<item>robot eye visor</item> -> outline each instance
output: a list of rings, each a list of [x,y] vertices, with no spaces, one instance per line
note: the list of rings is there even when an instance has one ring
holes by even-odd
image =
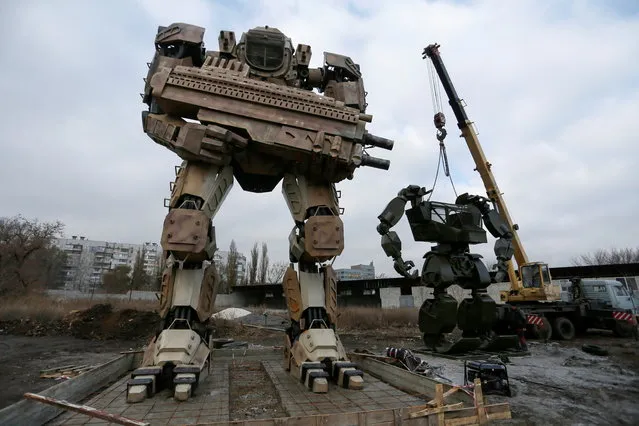
[[[272,71],[280,69],[284,64],[286,40],[285,35],[279,32],[257,29],[252,29],[247,32],[246,37],[246,61],[250,66],[263,71]]]

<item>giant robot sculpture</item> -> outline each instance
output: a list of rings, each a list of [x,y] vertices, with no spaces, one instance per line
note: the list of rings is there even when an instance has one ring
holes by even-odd
[[[466,193],[459,196],[453,204],[430,201],[424,201],[423,197],[431,192],[422,187],[411,185],[400,191],[379,216],[378,233],[382,235],[381,244],[386,255],[393,258],[395,271],[408,278],[418,279],[418,271],[412,269],[416,265],[411,261],[404,261],[401,252],[401,241],[396,232],[390,230],[403,216],[406,204],[410,202],[410,208],[405,211],[415,241],[424,241],[437,243],[424,257],[421,278],[422,285],[434,289],[434,299],[426,299],[420,308],[418,322],[426,345],[436,351],[444,353],[462,352],[474,349],[498,349],[517,345],[517,339],[511,326],[512,307],[505,305],[497,306],[486,290],[491,283],[491,277],[479,254],[470,253],[469,245],[488,242],[481,221],[497,240],[494,249],[498,261],[495,282],[502,282],[507,276],[507,262],[514,254],[511,243],[512,235],[497,211],[491,208],[488,199]],[[471,298],[466,298],[458,305],[457,300],[447,293],[447,288],[454,284],[471,291]],[[452,342],[447,339],[456,326],[462,331],[462,338]],[[504,331],[509,334],[496,334]]]
[[[258,27],[243,33],[238,43],[232,31],[219,32],[219,51],[205,51],[203,40],[204,28],[181,23],[159,28],[155,40],[155,55],[150,65],[142,98],[149,108],[141,114],[144,132],[154,141],[176,153],[183,161],[173,182],[161,241],[166,261],[162,282],[160,308],[164,328],[146,350],[143,367],[135,371],[127,393],[131,402],[140,401],[162,386],[173,386],[175,399],[186,400],[195,388],[210,352],[206,324],[212,313],[219,279],[211,258],[216,250],[215,229],[211,223],[236,178],[244,191],[269,193],[282,180],[282,190],[295,224],[289,237],[291,265],[282,279],[291,322],[286,334],[285,367],[313,392],[328,392],[328,378],[347,388],[362,388],[362,372],[349,362],[336,332],[336,276],[329,262],[342,253],[344,230],[335,183],[352,178],[356,167],[367,166],[388,170],[390,161],[369,156],[365,149],[375,146],[390,150],[394,141],[372,135],[364,129],[373,116],[366,114],[366,94],[359,66],[346,56],[324,52],[324,66],[310,69],[311,47],[300,43],[294,50],[291,40],[276,28]],[[259,211],[246,207],[256,220],[268,221]]]

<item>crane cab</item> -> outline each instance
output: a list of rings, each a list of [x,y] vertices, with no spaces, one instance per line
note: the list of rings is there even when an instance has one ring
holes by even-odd
[[[526,289],[543,289],[545,285],[549,284],[551,282],[551,278],[548,265],[540,262],[531,263],[525,264],[520,267],[519,274],[521,281],[522,287]]]
[[[561,299],[561,287],[552,283],[549,268],[547,264],[540,262],[532,262],[524,264],[519,267],[519,279],[514,283],[511,282],[511,289],[500,293],[500,297],[503,302],[522,302],[545,301],[556,301]]]

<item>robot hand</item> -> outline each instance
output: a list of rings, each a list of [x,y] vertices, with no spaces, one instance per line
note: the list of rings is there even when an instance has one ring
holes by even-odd
[[[400,257],[394,258],[394,269],[401,275],[407,278],[413,279],[418,277],[418,270],[410,271],[415,265],[413,261],[405,261]]]

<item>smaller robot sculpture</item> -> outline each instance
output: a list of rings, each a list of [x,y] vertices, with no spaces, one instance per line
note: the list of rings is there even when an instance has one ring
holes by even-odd
[[[426,241],[436,243],[424,257],[421,280],[424,286],[434,289],[434,298],[425,300],[419,311],[418,323],[426,346],[440,353],[464,352],[476,349],[500,349],[517,345],[517,336],[511,334],[512,306],[498,305],[487,293],[487,288],[491,283],[491,276],[480,255],[471,253],[468,246],[487,242],[486,233],[482,226],[482,221],[490,233],[497,238],[494,249],[497,259],[495,282],[503,282],[507,274],[507,263],[514,254],[511,242],[512,234],[496,210],[491,208],[488,199],[466,193],[458,196],[454,204],[423,200],[424,196],[432,192],[416,185],[410,185],[399,192],[378,217],[380,221],[377,230],[382,237],[381,244],[387,256],[393,257],[395,270],[404,277],[418,279],[418,273],[413,262],[403,260],[401,252],[401,241],[396,232],[389,230],[402,219],[407,202],[412,203],[406,213],[415,241]],[[471,292],[470,298],[465,298],[459,305],[456,299],[446,292],[453,283]],[[462,337],[452,342],[448,341],[447,334],[453,332],[456,326],[462,331]],[[495,332],[505,332],[510,334],[499,336]]]

